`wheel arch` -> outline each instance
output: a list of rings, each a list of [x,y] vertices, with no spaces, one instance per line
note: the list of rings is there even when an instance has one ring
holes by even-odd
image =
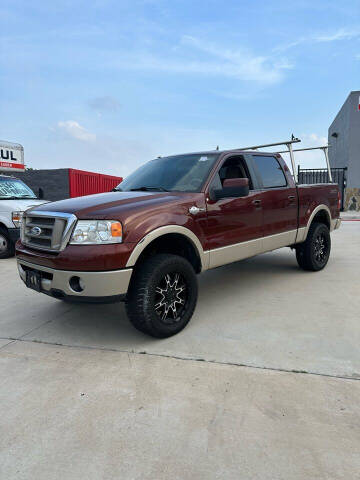
[[[125,267],[134,267],[145,258],[154,252],[179,254],[189,260],[194,267],[196,273],[200,273],[208,268],[209,258],[208,252],[204,252],[199,239],[193,232],[185,227],[174,225],[167,225],[169,226],[160,227],[154,230],[141,239],[132,252]]]
[[[8,227],[2,222],[0,220],[0,228],[2,228],[7,231],[8,231]]]
[[[320,223],[325,223],[328,227],[330,230],[331,226],[331,213],[329,207],[323,204],[321,204],[316,207],[311,214],[307,223],[306,232],[306,236],[311,226],[311,225],[314,221],[318,221]]]
[[[316,207],[312,212],[309,218],[306,227],[299,228],[299,233],[298,238],[296,243],[302,242],[306,240],[311,224],[315,221],[320,221],[318,222],[323,223],[328,226],[329,230],[333,229],[330,209],[327,205],[321,204]]]

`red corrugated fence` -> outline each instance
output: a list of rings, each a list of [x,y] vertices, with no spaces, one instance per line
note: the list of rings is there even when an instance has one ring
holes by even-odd
[[[85,171],[74,169],[69,169],[69,188],[70,198],[105,192],[109,192],[123,180],[123,178],[114,176]]]

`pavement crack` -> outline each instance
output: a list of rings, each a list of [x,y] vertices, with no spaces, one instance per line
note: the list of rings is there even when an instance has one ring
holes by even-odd
[[[95,350],[115,352],[137,355],[146,355],[183,361],[201,362],[218,365],[227,366],[233,366],[259,370],[263,370],[272,371],[280,373],[290,373],[298,375],[307,375],[332,378],[341,380],[360,381],[360,376],[353,376],[330,374],[312,371],[289,369],[277,367],[271,367],[235,362],[229,362],[213,360],[209,360],[199,357],[190,357],[141,351],[139,352],[113,348],[109,348],[94,346],[73,345],[69,344],[36,340],[26,339],[22,337],[17,338],[5,337],[0,337],[3,340],[9,340],[9,343],[0,348],[3,348],[15,341],[30,343],[35,343],[47,345],[60,346],[70,348],[77,348],[87,350]],[[49,320],[47,323],[53,320]]]
[[[28,335],[41,328],[46,325],[50,323],[69,312],[72,308],[71,307],[66,310],[53,318],[47,321],[25,333],[19,337],[14,340],[21,340]],[[39,343],[41,343],[40,341]]]
[[[41,328],[47,324],[53,321],[53,319],[52,319],[50,320],[49,320],[36,327],[35,327],[29,331],[25,333],[16,339],[17,340],[21,340],[26,336],[35,331]]]
[[[0,347],[0,351],[3,348],[16,341],[16,339],[6,338],[1,338],[5,340],[9,340],[8,342]]]

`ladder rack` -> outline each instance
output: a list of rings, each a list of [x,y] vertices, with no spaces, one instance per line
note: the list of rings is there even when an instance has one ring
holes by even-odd
[[[314,150],[322,150],[325,156],[326,163],[328,172],[328,176],[329,180],[331,183],[333,182],[331,169],[329,161],[328,153],[328,149],[331,145],[324,145],[326,146],[313,147],[298,149],[293,149],[293,152],[307,151]],[[286,150],[277,152],[275,153],[290,153]]]
[[[313,147],[298,149],[292,149],[292,144],[301,142],[301,140],[293,135],[292,135],[290,140],[285,140],[287,141],[265,144],[252,146],[250,147],[241,148],[241,150],[256,150],[260,148],[264,148],[282,145],[286,146],[288,150],[279,151],[273,153],[289,153],[293,172],[293,176],[296,184],[298,183],[298,177],[296,167],[295,165],[294,152],[314,150],[322,150],[324,153],[328,171],[329,180],[332,182],[332,177],[330,165],[329,161],[328,152],[329,145],[317,147]]]
[[[295,163],[292,146],[293,143],[298,143],[302,141],[292,135],[290,140],[286,140],[286,141],[267,144],[258,145],[250,147],[241,148],[241,150],[256,150],[259,148],[264,148],[273,146],[284,145],[288,148],[288,152],[290,156],[295,183],[298,183],[297,173]]]

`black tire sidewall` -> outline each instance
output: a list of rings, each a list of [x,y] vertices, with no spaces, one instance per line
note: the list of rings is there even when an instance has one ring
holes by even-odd
[[[4,252],[0,253],[0,259],[3,259],[8,258],[14,256],[15,251],[14,246],[7,232],[4,228],[0,227],[0,234],[4,236],[7,240],[8,246],[7,250]]]
[[[329,259],[331,248],[331,240],[330,233],[328,228],[325,224],[319,223],[314,223],[310,228],[309,236],[308,236],[305,255],[308,263],[312,271],[318,271],[323,269],[326,265]],[[320,263],[316,260],[315,253],[315,242],[317,237],[320,233],[324,234],[326,238],[327,246],[327,253],[326,260]]]
[[[159,268],[154,271],[151,280],[148,285],[147,300],[145,307],[147,311],[147,315],[151,318],[152,325],[160,332],[166,334],[171,334],[176,333],[184,328],[189,321],[193,313],[196,304],[197,296],[197,285],[196,276],[190,264],[186,260],[177,258],[170,258],[163,265],[159,265]],[[156,313],[154,309],[155,290],[161,279],[168,273],[179,273],[184,279],[186,283],[187,295],[184,314],[182,316],[181,320],[172,324],[164,324]]]
[[[148,260],[138,267],[134,280],[130,286],[131,290],[129,297],[130,308],[136,316],[141,315],[142,319],[142,325],[141,330],[155,337],[163,338],[171,336],[181,331],[187,324],[191,318],[196,307],[198,291],[197,280],[195,272],[192,266],[187,260],[182,257],[175,255],[158,254]],[[161,280],[168,273],[179,273],[183,278],[186,284],[187,294],[185,309],[180,320],[172,324],[167,324],[163,323],[155,311],[154,307],[155,295],[155,290]],[[137,304],[139,295],[142,295],[142,304],[141,311],[136,311],[136,307],[131,308]],[[139,327],[133,322],[137,328]]]

